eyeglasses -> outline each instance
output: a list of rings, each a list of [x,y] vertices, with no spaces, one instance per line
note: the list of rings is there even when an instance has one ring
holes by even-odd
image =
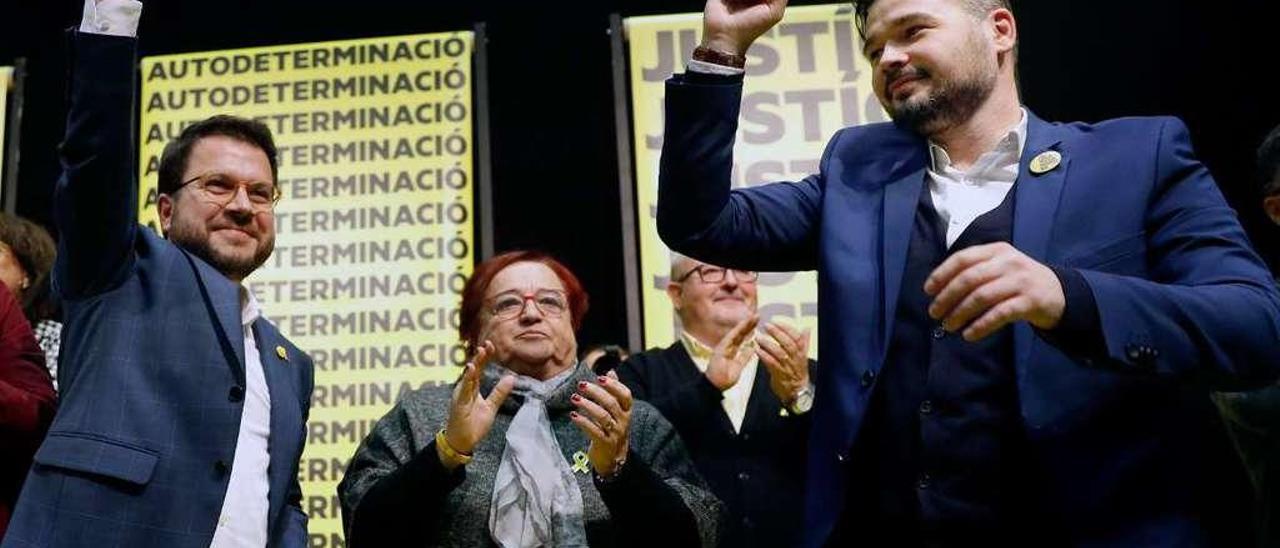
[[[509,319],[519,316],[524,309],[526,301],[532,301],[536,309],[546,317],[561,317],[568,309],[567,297],[562,291],[547,289],[531,293],[523,293],[511,291],[500,294],[491,299],[489,310],[497,319]]]
[[[740,283],[753,283],[757,281],[759,277],[759,273],[755,271],[751,271],[735,269],[728,269],[706,265],[701,265],[689,271],[675,280],[678,283],[682,283],[687,280],[696,273],[701,282],[711,284],[723,282],[727,272],[731,270]]]
[[[252,208],[257,212],[268,212],[282,198],[282,192],[278,186],[268,182],[251,182],[237,181],[220,174],[198,176],[183,182],[179,188],[189,185],[194,187],[207,197],[209,202],[224,208],[234,199],[240,187],[244,187]]]

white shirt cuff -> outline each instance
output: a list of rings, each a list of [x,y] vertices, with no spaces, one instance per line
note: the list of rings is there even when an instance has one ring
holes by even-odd
[[[694,59],[690,59],[686,66],[689,71],[707,74],[711,74],[727,76],[734,76],[741,75],[745,73],[744,69],[722,65]]]
[[[79,31],[86,33],[128,37],[136,37],[139,22],[142,8],[142,3],[137,0],[85,0],[85,6]]]

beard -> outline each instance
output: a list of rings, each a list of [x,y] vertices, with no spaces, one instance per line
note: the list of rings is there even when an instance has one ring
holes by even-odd
[[[274,233],[260,233],[257,240],[258,244],[252,256],[248,257],[236,253],[218,249],[212,244],[211,236],[207,230],[202,230],[189,222],[181,222],[176,216],[167,233],[167,238],[180,247],[202,259],[224,275],[234,280],[242,280],[264,264],[271,254],[274,246]]]
[[[930,136],[968,120],[986,101],[994,91],[997,80],[996,69],[983,62],[990,57],[979,54],[971,56],[964,65],[964,69],[953,78],[947,79],[936,76],[928,70],[912,66],[905,66],[887,75],[885,96],[889,98],[884,106],[895,123],[908,128],[922,135]],[[886,89],[903,76],[917,78],[934,83],[931,88],[924,90],[923,96],[916,95],[900,101],[895,101]],[[984,49],[981,45],[971,44],[970,51],[980,52]]]

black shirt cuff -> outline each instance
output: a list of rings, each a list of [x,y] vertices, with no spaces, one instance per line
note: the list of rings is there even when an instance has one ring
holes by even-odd
[[[1084,276],[1077,270],[1071,268],[1049,265],[1051,269],[1057,277],[1063,288],[1065,300],[1065,306],[1062,317],[1057,326],[1050,330],[1037,330],[1044,339],[1069,355],[1090,359],[1106,357],[1105,337],[1102,331],[1100,316],[1095,298]]]

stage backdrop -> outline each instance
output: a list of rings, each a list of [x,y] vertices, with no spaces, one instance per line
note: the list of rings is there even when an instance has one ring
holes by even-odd
[[[816,171],[825,144],[840,127],[885,121],[886,115],[872,93],[870,68],[864,57],[848,4],[789,7],[782,22],[757,41],[749,51],[740,127],[735,147],[733,187],[747,187],[775,181],[797,181]],[[635,208],[639,234],[640,274],[645,346],[668,346],[678,329],[666,291],[671,253],[658,237],[655,220],[659,162],[662,143],[664,82],[674,71],[681,71],[700,40],[702,14],[687,14],[627,18],[624,23],[629,50],[629,66],[635,169]],[[816,324],[817,318],[816,276],[815,272],[763,273],[759,283],[761,322],[777,320],[797,326],[815,328],[810,354],[817,358]]]
[[[161,150],[186,124],[225,112],[260,119],[274,132],[279,149],[279,182],[284,194],[276,209],[277,240],[274,255],[246,283],[262,303],[266,316],[315,360],[316,378],[305,452],[300,467],[304,511],[310,516],[311,547],[342,546],[340,511],[335,489],[355,449],[373,424],[405,392],[427,384],[453,381],[466,357],[457,337],[459,293],[474,264],[472,76],[473,32],[432,34],[150,57],[142,61],[140,219],[155,228],[156,176]]]
[[[0,66],[0,178],[4,173],[4,161],[7,154],[7,149],[5,145],[6,123],[6,114],[8,102],[7,94],[12,83],[12,67],[8,67]]]

